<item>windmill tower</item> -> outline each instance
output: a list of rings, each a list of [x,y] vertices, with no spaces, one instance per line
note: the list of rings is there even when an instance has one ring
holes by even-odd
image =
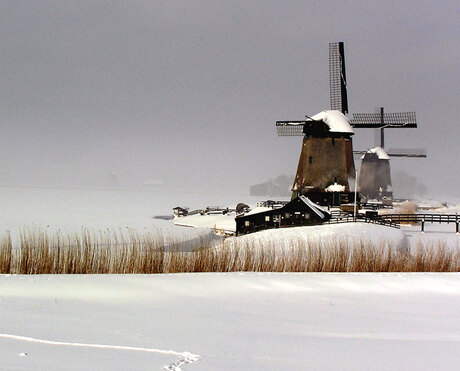
[[[312,201],[322,204],[337,205],[343,202],[349,202],[353,197],[350,188],[349,179],[354,177],[354,164],[352,142],[353,129],[345,115],[348,111],[347,90],[346,82],[344,50],[343,43],[332,43],[329,47],[329,62],[331,97],[331,110],[326,110],[300,121],[277,121],[276,125],[278,136],[303,136],[302,147],[292,191],[292,198],[306,194]]]
[[[375,147],[367,151],[355,151],[355,154],[362,155],[362,160],[359,178],[359,184],[360,192],[365,198],[380,199],[388,198],[392,200],[393,194],[391,184],[390,157],[426,158],[426,149],[393,149],[385,150],[384,128],[417,128],[416,116],[415,112],[385,113],[383,107],[376,113],[363,113],[353,114],[353,119],[349,121],[354,128],[372,128],[379,132],[380,142],[376,139]]]

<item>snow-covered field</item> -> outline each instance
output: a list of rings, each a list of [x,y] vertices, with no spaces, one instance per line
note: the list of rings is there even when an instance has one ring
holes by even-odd
[[[235,207],[237,203],[243,202],[253,206],[263,198],[234,194],[201,192],[157,187],[151,190],[67,189],[4,187],[0,189],[0,233],[9,230],[16,239],[21,228],[40,228],[52,234],[58,231],[65,233],[79,232],[83,226],[93,231],[116,230],[125,230],[132,228],[141,233],[155,231],[160,231],[164,236],[181,240],[191,240],[203,235],[212,236],[212,232],[205,227],[211,227],[217,223],[218,227],[229,228],[233,222],[232,217],[196,216],[195,224],[204,228],[191,228],[176,226],[169,220],[153,219],[157,215],[172,215],[172,208],[176,206],[185,206],[195,209],[211,206]],[[455,235],[455,225],[426,224],[426,233],[421,234],[418,227],[403,227],[401,232],[388,227],[344,224],[346,225],[329,225],[296,229],[288,232],[268,231],[251,235],[257,238],[273,238],[280,239],[280,233],[294,237],[320,238],[340,235],[350,239],[362,237],[376,239],[388,238],[399,242],[404,236],[411,243],[422,241],[440,241],[451,246],[459,246],[460,237]]]
[[[265,274],[249,273],[215,274],[210,273],[144,276],[0,276],[0,369],[69,370],[155,370],[181,363],[184,370],[248,370],[355,369],[456,370],[460,362],[460,274]]]
[[[0,369],[11,370],[100,370],[194,369],[213,370],[382,369],[457,369],[460,362],[460,274],[330,274],[209,273],[165,275],[0,276]],[[83,227],[96,230],[134,228],[140,232],[157,230],[178,238],[191,239],[210,232],[206,229],[176,227],[171,221],[152,219],[154,215],[170,214],[173,207],[235,206],[239,201],[253,205],[260,199],[247,196],[156,191],[102,190],[70,190],[2,187],[0,194],[0,225],[2,231],[10,230],[15,237],[23,227],[38,227],[48,231],[78,232]],[[380,226],[361,224],[341,224],[266,231],[244,237],[271,241],[285,238],[324,239],[337,237],[351,239],[385,239],[398,244],[438,241],[458,248],[460,239],[452,225],[427,225],[423,235],[417,227],[404,227],[400,230]]]
[[[174,206],[186,206],[192,209],[205,207],[209,205],[228,206],[235,207],[238,202],[255,203],[259,198],[237,195],[217,194],[202,192],[191,192],[186,189],[181,190],[177,189],[173,190],[157,187],[153,190],[79,189],[65,189],[14,187],[0,187],[0,233],[9,230],[15,240],[21,228],[40,228],[52,234],[58,231],[65,233],[73,233],[81,231],[82,227],[95,231],[114,230],[125,230],[130,227],[141,233],[149,231],[160,231],[166,238],[173,236],[179,240],[193,239],[204,234],[211,234],[210,229],[198,229],[179,227],[175,226],[171,221],[152,218],[158,215],[172,215]]]

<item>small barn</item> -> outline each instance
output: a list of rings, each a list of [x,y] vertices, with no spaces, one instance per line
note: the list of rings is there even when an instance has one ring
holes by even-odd
[[[314,203],[308,198],[304,196],[298,196],[282,207],[270,209],[265,211],[249,213],[235,217],[236,225],[236,235],[242,235],[266,229],[310,225],[320,224],[330,219],[331,215],[328,210]]]

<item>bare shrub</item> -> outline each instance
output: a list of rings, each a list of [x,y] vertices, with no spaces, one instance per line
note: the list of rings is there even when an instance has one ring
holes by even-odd
[[[19,250],[13,249],[10,234],[6,233],[0,240],[0,273],[39,274],[141,274],[195,272],[228,272],[243,271],[266,272],[460,272],[460,249],[449,248],[439,242],[427,246],[419,243],[410,250],[401,251],[384,241],[375,242],[362,238],[356,241],[339,238],[321,241],[315,240],[293,239],[280,242],[233,238],[214,245],[209,239],[202,239],[191,247],[184,246],[185,241],[173,241],[166,248],[162,234],[156,233],[149,233],[141,235],[134,230],[94,232],[84,229],[78,234],[64,236],[60,233],[50,237],[44,231],[23,229],[20,234]]]
[[[385,209],[379,210],[379,214],[381,215],[392,214],[416,214],[417,208],[418,210],[418,205],[416,202],[412,201],[404,201],[396,207],[392,209]]]
[[[0,240],[0,274],[5,274],[10,273],[13,269],[12,265],[13,263],[13,254],[11,237],[8,231]]]

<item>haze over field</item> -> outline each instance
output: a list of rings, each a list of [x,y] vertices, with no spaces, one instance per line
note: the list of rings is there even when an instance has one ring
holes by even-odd
[[[384,106],[387,112],[417,110],[419,129],[386,130],[387,147],[427,147],[428,159],[392,159],[392,168],[417,177],[432,195],[456,194],[459,177],[457,156],[451,154],[458,146],[458,97],[460,54],[458,17],[460,6],[458,2],[405,1],[344,3],[336,1],[312,3],[301,1],[280,2],[174,1],[161,2],[63,1],[2,1],[0,16],[0,110],[2,134],[0,138],[0,184],[87,186],[139,186],[145,183],[171,185],[181,188],[248,191],[248,186],[282,174],[294,174],[300,149],[300,138],[277,138],[274,126],[275,120],[300,119],[329,107],[328,42],[345,41],[350,112],[373,112],[376,106]],[[355,149],[366,149],[373,145],[372,130],[360,130],[355,136]]]

